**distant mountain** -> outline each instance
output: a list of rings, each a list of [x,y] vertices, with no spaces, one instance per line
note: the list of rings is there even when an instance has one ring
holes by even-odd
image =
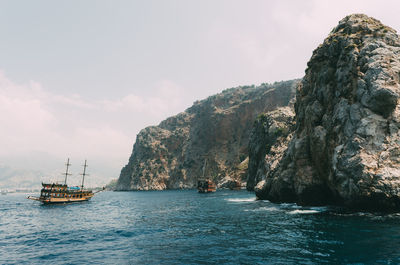
[[[292,80],[273,84],[264,84],[260,86],[246,86],[228,89],[204,100],[195,102],[193,106],[181,113],[165,120],[157,126],[151,126],[142,130],[137,136],[129,162],[122,170],[116,186],[116,190],[155,190],[192,188],[196,186],[198,178],[202,176],[203,167],[206,162],[205,176],[213,178],[220,186],[227,185],[233,180],[245,182],[247,178],[248,146],[250,133],[256,117],[261,113],[270,111],[282,106],[287,106],[294,97],[299,80]]]
[[[41,182],[43,175],[40,171],[30,171],[26,170],[16,169],[6,166],[0,166],[0,189],[21,189],[40,188]]]
[[[0,165],[0,190],[6,189],[10,190],[21,189],[37,189],[41,188],[41,182],[63,182],[64,180],[63,171],[66,171],[62,164],[66,161],[62,161],[58,164],[62,166],[52,168],[51,165],[45,165],[48,167],[41,170],[35,170],[29,169],[30,165],[25,166],[28,168],[18,168],[7,165]],[[89,175],[85,180],[85,187],[97,187],[104,186],[109,180],[109,176],[100,171],[95,168],[97,171],[89,171]],[[71,186],[77,185],[81,185],[82,178],[80,174],[82,172],[77,169],[76,164],[69,171],[73,174],[68,177],[67,184]]]

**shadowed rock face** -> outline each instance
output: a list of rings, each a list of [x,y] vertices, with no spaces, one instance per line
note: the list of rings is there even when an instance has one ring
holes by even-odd
[[[383,25],[377,20],[365,15],[357,14],[345,17],[313,53],[304,77],[297,92],[295,108],[296,116],[296,126],[294,134],[283,157],[275,168],[266,173],[265,180],[256,187],[256,193],[259,198],[279,202],[295,202],[306,205],[341,204],[358,209],[390,211],[400,209],[400,139],[399,135],[400,119],[399,99],[400,91],[399,81],[400,75],[400,42],[395,30]]]
[[[279,162],[282,158],[289,142],[293,136],[294,126],[294,116],[295,116],[292,103],[287,107],[282,107],[270,112],[259,115],[254,123],[249,142],[249,153],[248,176],[246,186],[247,190],[252,191],[256,185],[264,182],[269,173],[274,171]]]
[[[211,177],[221,186],[228,186],[234,180],[244,182],[247,176],[248,150],[249,137],[253,122],[259,113],[270,111],[282,106],[286,106],[294,97],[299,80],[276,83],[272,85],[262,85],[258,87],[241,87],[227,90],[199,102],[195,102],[192,107],[181,113],[162,122],[157,126],[146,127],[137,136],[129,162],[122,170],[117,183],[117,190],[154,190],[192,188],[196,186],[198,178],[202,176],[202,170],[205,158],[207,161],[207,166],[205,172],[206,177]]]

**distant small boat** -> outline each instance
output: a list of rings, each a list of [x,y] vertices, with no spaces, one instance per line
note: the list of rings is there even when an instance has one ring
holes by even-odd
[[[216,190],[216,186],[214,182],[210,179],[206,179],[205,176],[205,170],[207,162],[207,160],[205,160],[203,168],[203,174],[202,179],[198,180],[197,186],[199,194],[200,193],[206,193],[215,192]]]
[[[214,182],[208,179],[204,180],[198,180],[198,192],[200,193],[204,193],[215,192],[216,190],[216,186]]]
[[[84,189],[84,179],[86,175],[87,162],[83,165],[84,169],[82,174],[82,183],[81,187],[76,186],[74,187],[68,187],[67,183],[67,179],[68,175],[72,175],[68,171],[70,164],[68,158],[66,166],[65,179],[64,184],[52,183],[42,183],[42,187],[40,197],[28,196],[27,199],[39,201],[45,204],[62,203],[77,202],[81,202],[90,200],[95,194],[92,190]]]
[[[2,194],[0,195],[7,195],[7,191],[6,190],[2,190],[0,193]]]

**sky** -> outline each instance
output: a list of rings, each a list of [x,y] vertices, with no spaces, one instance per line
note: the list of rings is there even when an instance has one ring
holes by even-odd
[[[376,18],[395,29],[400,31],[399,1],[287,0],[274,1],[244,0],[158,0],[134,1],[110,0],[65,1],[43,0],[0,0],[0,125],[0,167],[39,171],[49,178],[64,169],[65,160],[69,157],[73,165],[71,170],[78,174],[85,159],[89,165],[88,171],[92,173],[92,183],[103,184],[118,177],[122,167],[127,164],[137,133],[147,126],[156,125],[164,119],[185,110],[194,102],[232,87],[301,78],[313,51],[337,24],[340,19],[352,13],[363,13]]]

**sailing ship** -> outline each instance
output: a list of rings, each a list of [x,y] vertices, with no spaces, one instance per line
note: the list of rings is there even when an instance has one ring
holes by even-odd
[[[198,192],[201,193],[206,193],[215,192],[216,190],[216,186],[214,182],[210,179],[206,179],[205,176],[205,172],[207,161],[208,160],[205,160],[203,168],[203,172],[202,179],[199,179],[197,184]]]
[[[86,175],[86,168],[88,167],[86,159],[83,167],[84,167],[82,175],[82,182],[81,186],[68,187],[67,182],[67,176],[71,175],[68,171],[71,165],[68,158],[66,165],[66,172],[62,175],[65,175],[65,179],[63,184],[55,183],[42,183],[42,187],[40,197],[28,196],[28,199],[39,201],[45,204],[64,203],[77,202],[81,202],[90,200],[95,194],[92,190],[84,189],[84,180]]]

